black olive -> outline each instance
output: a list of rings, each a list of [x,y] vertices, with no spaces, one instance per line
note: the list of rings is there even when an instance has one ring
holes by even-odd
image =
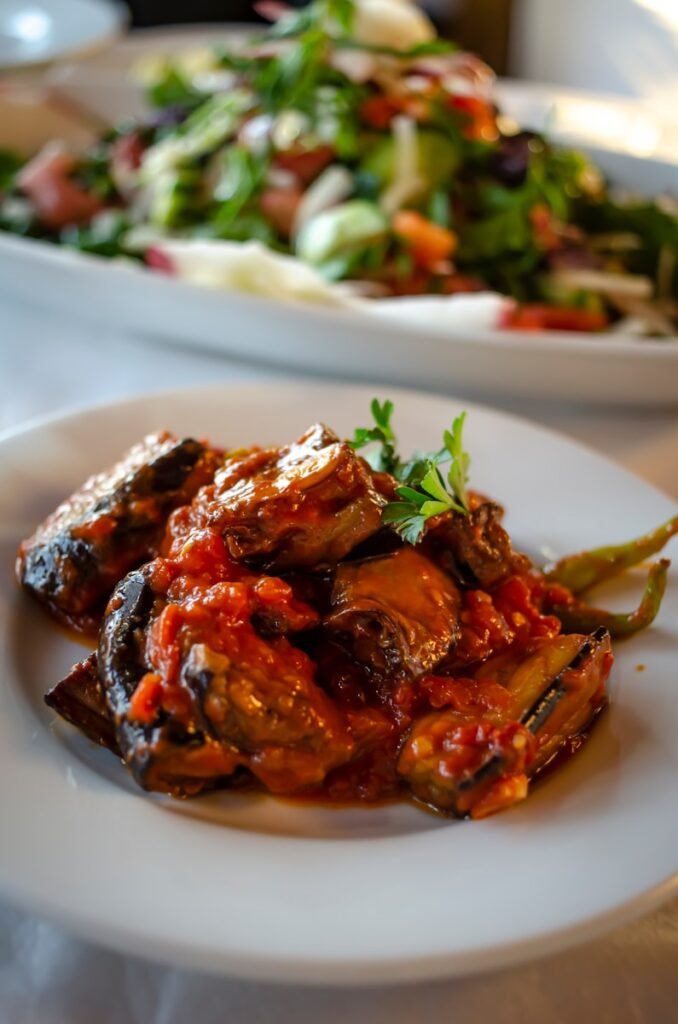
[[[525,131],[515,135],[502,138],[492,160],[492,174],[504,185],[511,188],[518,188],[525,182],[535,142],[539,138],[534,133]]]

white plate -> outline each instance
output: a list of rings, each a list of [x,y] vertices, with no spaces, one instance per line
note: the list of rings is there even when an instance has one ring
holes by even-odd
[[[585,748],[568,766],[541,784],[522,807],[477,824],[446,822],[406,804],[357,810],[294,806],[271,798],[221,795],[181,803],[147,796],[135,789],[119,762],[54,720],[41,695],[84,651],[69,640],[13,585],[9,570],[17,544],[61,497],[146,432],[159,426],[210,437],[229,445],[286,441],[319,416],[345,434],[364,421],[372,390],[277,383],[145,397],[52,420],[6,435],[0,442],[0,607],[0,888],[5,896],[102,944],[174,963],[251,977],[321,983],[422,979],[492,968],[550,952],[589,937],[654,906],[668,895],[678,864],[678,705],[675,680],[678,649],[678,577],[674,571],[662,615],[653,630],[620,647],[611,683],[612,704]],[[525,422],[471,406],[468,425],[474,485],[507,503],[510,529],[518,543],[562,552],[633,536],[676,511],[668,499],[597,455]],[[403,449],[430,446],[461,404],[405,392],[394,394]],[[617,597],[629,604],[634,596],[624,585]]]
[[[206,349],[254,362],[367,380],[373,379],[471,394],[495,394],[578,401],[656,405],[678,404],[678,342],[642,341],[582,334],[465,331],[448,335],[402,322],[383,322],[367,315],[198,287],[120,262],[109,262],[57,247],[0,233],[0,289],[4,280],[12,297],[47,304],[65,314],[86,315],[93,320],[93,339],[99,322],[183,348]]]
[[[0,10],[0,69],[15,69],[47,63],[57,59],[85,53],[112,43],[124,26],[126,18],[122,5],[110,0],[3,0]]]

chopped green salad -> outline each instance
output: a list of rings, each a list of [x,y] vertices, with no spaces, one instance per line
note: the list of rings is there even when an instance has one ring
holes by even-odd
[[[271,1],[260,6],[274,20],[269,30],[214,54],[198,69],[166,63],[148,86],[149,114],[142,122],[125,122],[111,129],[83,156],[52,143],[28,161],[0,150],[0,228],[103,256],[137,258],[155,269],[180,274],[182,265],[173,261],[173,243],[200,241],[195,260],[210,251],[212,266],[235,245],[256,240],[271,252],[299,259],[321,279],[367,298],[497,292],[512,298],[503,323],[506,328],[628,332],[656,336],[678,335],[678,206],[616,197],[599,171],[582,154],[557,147],[541,134],[522,130],[496,109],[491,72],[480,60],[437,38],[423,13],[403,0],[393,0],[394,18],[375,21],[365,0],[316,0],[300,12]]]

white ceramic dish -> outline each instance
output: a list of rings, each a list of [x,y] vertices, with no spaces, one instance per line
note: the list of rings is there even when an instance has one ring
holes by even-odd
[[[233,444],[285,441],[320,416],[344,434],[363,421],[373,390],[281,383],[146,397],[39,423],[0,438],[0,777],[0,888],[4,896],[103,944],[169,962],[244,976],[315,983],[381,982],[431,978],[493,968],[558,950],[650,909],[669,894],[678,864],[678,758],[675,668],[678,651],[678,575],[674,571],[662,614],[653,630],[620,647],[611,683],[612,704],[585,748],[568,766],[542,783],[523,806],[478,824],[446,822],[407,804],[349,810],[295,806],[271,798],[221,795],[182,803],[149,797],[135,789],[119,762],[56,722],[41,700],[44,692],[83,653],[16,589],[9,572],[17,542],[84,476],[108,463],[128,444],[159,425]],[[632,536],[676,512],[669,500],[606,460],[552,433],[481,407],[470,407],[467,442],[473,455],[473,484],[507,504],[509,528],[519,544],[561,552]],[[402,448],[427,447],[461,404],[403,391],[394,395]],[[634,596],[624,584],[604,597],[630,604]]]
[[[88,316],[95,346],[98,324],[105,323],[164,344],[211,350],[233,358],[356,379],[374,379],[462,394],[497,394],[579,402],[665,405],[678,403],[678,342],[642,341],[580,334],[465,331],[447,334],[405,323],[387,322],[353,312],[267,299],[195,286],[119,262],[115,263],[0,233],[0,289],[7,289],[8,299],[45,304],[65,315]]]
[[[0,10],[0,69],[14,70],[45,64],[58,59],[91,52],[113,42],[120,33],[126,21],[124,7],[113,0],[17,0],[3,0]]]

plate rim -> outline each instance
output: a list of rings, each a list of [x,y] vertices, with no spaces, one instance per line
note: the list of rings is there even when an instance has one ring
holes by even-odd
[[[278,389],[287,385],[321,389],[338,393],[343,391],[360,392],[370,400],[377,391],[392,393],[396,399],[400,396],[463,405],[471,410],[495,416],[567,444],[581,453],[591,456],[640,483],[644,488],[673,504],[678,513],[678,500],[658,486],[610,455],[556,427],[541,423],[529,416],[503,409],[487,401],[477,400],[465,395],[429,392],[425,389],[390,383],[351,381],[336,381],[326,376],[306,378],[290,374],[286,378],[264,373],[255,378],[236,381],[221,380],[214,383],[140,390],[108,399],[77,402],[43,414],[37,414],[0,430],[0,445],[24,434],[63,422],[75,420],[84,415],[113,411],[137,404],[146,399],[166,401],[189,398],[195,395],[205,394],[210,395],[225,391],[243,392],[269,388]]]
[[[535,935],[462,953],[432,955],[425,952],[399,959],[392,957],[371,960],[321,959],[296,955],[289,959],[251,954],[225,954],[223,948],[212,952],[194,947],[192,951],[169,938],[161,941],[156,934],[152,953],[147,950],[146,939],[132,927],[107,926],[107,935],[102,938],[101,927],[83,910],[67,909],[57,901],[33,900],[23,884],[12,885],[0,870],[0,888],[8,901],[56,922],[79,935],[122,953],[130,952],[152,961],[187,966],[210,973],[237,975],[244,978],[316,985],[376,985],[395,981],[411,982],[454,977],[509,967],[528,960],[539,959],[598,936],[664,904],[678,888],[678,868],[662,880],[613,907]],[[63,422],[74,423],[88,414],[119,415],[127,406],[138,406],[146,399],[166,404],[171,415],[171,399],[197,400],[203,394],[237,393],[241,401],[265,388],[316,387],[339,395],[346,392],[366,398],[379,389],[371,385],[337,383],[330,381],[310,382],[298,378],[282,381],[272,377],[252,381],[152,390],[108,401],[90,402],[34,418],[0,431],[0,450],[17,438],[39,432]],[[649,491],[678,507],[672,498],[608,456],[558,430],[533,422],[529,418],[452,396],[435,396],[436,404],[459,403],[559,441],[620,471],[631,481],[639,482]],[[395,386],[383,388],[394,395],[430,400],[432,396],[423,391]]]
[[[280,299],[232,290],[202,286],[140,267],[130,260],[111,259],[58,246],[53,243],[0,231],[0,259],[5,249],[11,256],[13,248],[21,257],[28,254],[46,266],[57,266],[67,270],[79,269],[102,280],[107,269],[122,282],[125,275],[132,274],[137,281],[144,280],[159,292],[167,288],[195,299],[202,295],[209,294],[228,304],[250,311],[259,306],[275,316],[290,312],[311,320],[332,321],[349,329],[353,326],[372,333],[398,329],[398,333],[413,340],[424,335],[442,347],[468,344],[490,350],[494,348],[504,351],[536,352],[552,356],[595,353],[645,362],[650,357],[671,364],[678,361],[678,334],[665,339],[642,338],[593,332],[484,330],[459,326],[437,329],[411,322],[370,316],[357,310],[292,299]]]

